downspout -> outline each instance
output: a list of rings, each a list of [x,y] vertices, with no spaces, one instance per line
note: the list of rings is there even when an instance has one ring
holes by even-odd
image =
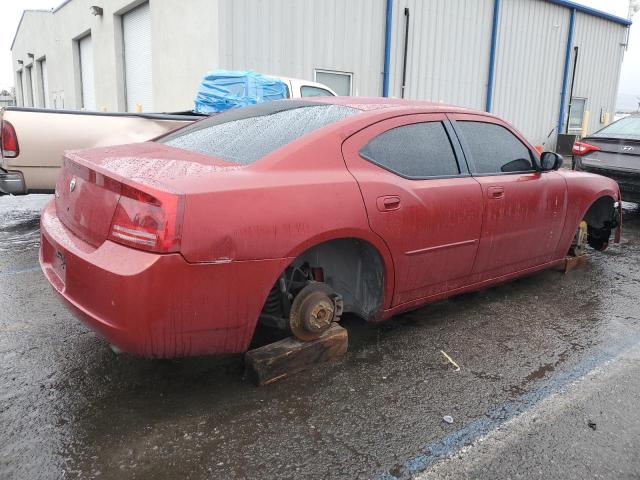
[[[573,73],[572,72],[571,86],[569,92],[569,103],[568,107],[567,118],[570,118],[571,114],[572,105],[574,89],[578,58],[579,51],[579,47],[575,45],[574,50]],[[569,120],[567,122],[564,133],[568,133],[569,125]]]
[[[405,22],[405,37],[403,59],[402,86],[401,87],[401,98],[405,98],[406,83],[407,65],[408,49],[409,33],[410,17],[410,13],[409,8],[404,8]]]
[[[393,0],[386,0],[386,14],[385,29],[384,52],[383,81],[383,89],[382,93],[383,97],[389,97],[390,58],[391,60],[391,36],[393,12]]]
[[[489,67],[487,89],[485,111],[491,112],[494,83],[495,67],[496,60],[497,40],[500,4],[500,0],[494,0],[493,13],[493,17],[490,52],[489,63]]]
[[[565,55],[565,59],[563,77],[561,94],[560,105],[560,110],[558,119],[557,130],[558,134],[562,133],[564,124],[565,108],[569,73],[571,61],[571,55],[573,44],[574,28],[576,13],[575,8],[571,10],[569,25],[569,30],[567,40]]]

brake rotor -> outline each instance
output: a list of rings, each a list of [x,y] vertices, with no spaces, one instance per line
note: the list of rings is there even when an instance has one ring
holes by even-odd
[[[328,329],[334,321],[339,321],[339,317],[342,312],[342,299],[326,284],[318,282],[312,282],[307,285],[297,294],[292,303],[289,318],[289,326],[292,333],[295,337],[301,340],[306,341],[317,339]]]

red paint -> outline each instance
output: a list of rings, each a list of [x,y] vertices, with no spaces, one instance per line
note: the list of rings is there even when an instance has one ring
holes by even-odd
[[[152,142],[68,153],[57,187],[58,197],[43,210],[40,262],[49,282],[80,319],[122,350],[138,355],[167,357],[246,351],[267,294],[280,274],[295,257],[314,245],[336,238],[356,237],[372,245],[379,252],[384,268],[383,306],[376,317],[377,321],[446,296],[487,286],[555,265],[564,258],[580,220],[595,199],[605,195],[620,199],[616,183],[604,177],[571,171],[415,180],[402,178],[361,158],[357,152],[369,139],[394,126],[421,121],[471,118],[511,127],[492,115],[436,104],[383,99],[329,98],[314,101],[349,104],[364,111],[304,137],[246,167]],[[157,245],[133,244],[113,234],[115,224],[132,231],[133,238],[159,238]],[[69,187],[72,178],[76,180],[73,193]]]

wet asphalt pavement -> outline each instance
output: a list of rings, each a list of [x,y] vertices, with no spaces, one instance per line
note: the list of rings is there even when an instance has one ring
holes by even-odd
[[[638,478],[640,444],[637,349],[640,344],[640,212],[626,208],[623,242],[600,254],[590,251],[588,265],[567,275],[551,270],[500,286],[433,304],[380,325],[370,325],[351,317],[343,321],[350,334],[349,352],[344,358],[267,387],[257,388],[242,379],[242,356],[155,361],[114,354],[106,343],[72,317],[54,296],[37,265],[38,211],[46,196],[0,197],[0,479],[75,478],[235,479],[240,478],[407,478],[421,472],[431,478],[556,477],[556,473],[568,471],[582,457],[615,459],[620,471],[603,470],[602,478]],[[439,351],[446,351],[462,368],[456,372]],[[453,424],[442,422],[443,415],[453,416]],[[598,447],[606,434],[608,449]],[[536,458],[523,454],[539,448]],[[564,448],[574,455],[558,455]]]

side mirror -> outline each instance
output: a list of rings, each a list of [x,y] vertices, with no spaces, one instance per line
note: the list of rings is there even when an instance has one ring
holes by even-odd
[[[540,165],[542,171],[550,171],[559,169],[563,164],[564,160],[562,156],[554,152],[543,152],[540,157]]]

